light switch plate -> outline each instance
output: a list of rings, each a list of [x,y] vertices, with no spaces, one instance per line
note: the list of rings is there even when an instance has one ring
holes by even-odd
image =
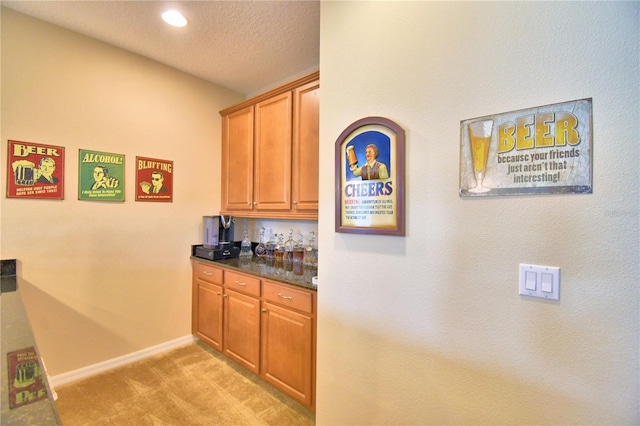
[[[536,265],[526,264],[519,264],[519,294],[521,295],[554,300],[559,300],[560,276],[560,268],[556,267]]]

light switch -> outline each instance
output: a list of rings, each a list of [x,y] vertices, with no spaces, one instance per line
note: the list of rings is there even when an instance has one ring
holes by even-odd
[[[536,273],[531,271],[526,271],[525,274],[525,288],[528,290],[536,290]]]
[[[546,299],[559,300],[560,274],[560,267],[555,267],[526,264],[520,264],[519,293],[521,295],[541,298]]]
[[[543,272],[541,275],[541,291],[547,293],[552,293],[553,289],[553,276],[551,273]]]

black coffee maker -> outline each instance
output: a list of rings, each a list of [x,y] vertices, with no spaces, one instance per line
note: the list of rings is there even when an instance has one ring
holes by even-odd
[[[241,249],[234,244],[234,217],[221,215],[219,216],[203,216],[203,242],[202,246],[194,246],[195,256],[213,260],[239,257],[238,256]]]

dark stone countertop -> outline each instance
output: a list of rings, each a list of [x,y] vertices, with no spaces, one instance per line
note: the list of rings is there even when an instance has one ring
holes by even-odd
[[[281,282],[315,291],[317,291],[317,285],[312,283],[312,278],[318,275],[318,269],[315,267],[306,266],[299,263],[295,264],[290,262],[286,262],[278,265],[273,261],[267,261],[263,259],[258,260],[255,256],[249,261],[241,260],[237,258],[217,260],[213,261],[194,256],[190,256],[192,260],[196,260],[203,263],[207,263],[270,280]]]

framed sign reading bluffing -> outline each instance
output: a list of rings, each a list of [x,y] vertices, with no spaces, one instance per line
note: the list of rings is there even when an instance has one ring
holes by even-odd
[[[136,156],[136,201],[168,202],[172,202],[173,198],[173,161]]]
[[[405,137],[404,130],[391,120],[380,117],[367,117],[354,122],[341,133],[336,142],[335,150],[336,184],[336,192],[335,231],[343,233],[370,234],[405,236],[404,191],[405,159]]]

